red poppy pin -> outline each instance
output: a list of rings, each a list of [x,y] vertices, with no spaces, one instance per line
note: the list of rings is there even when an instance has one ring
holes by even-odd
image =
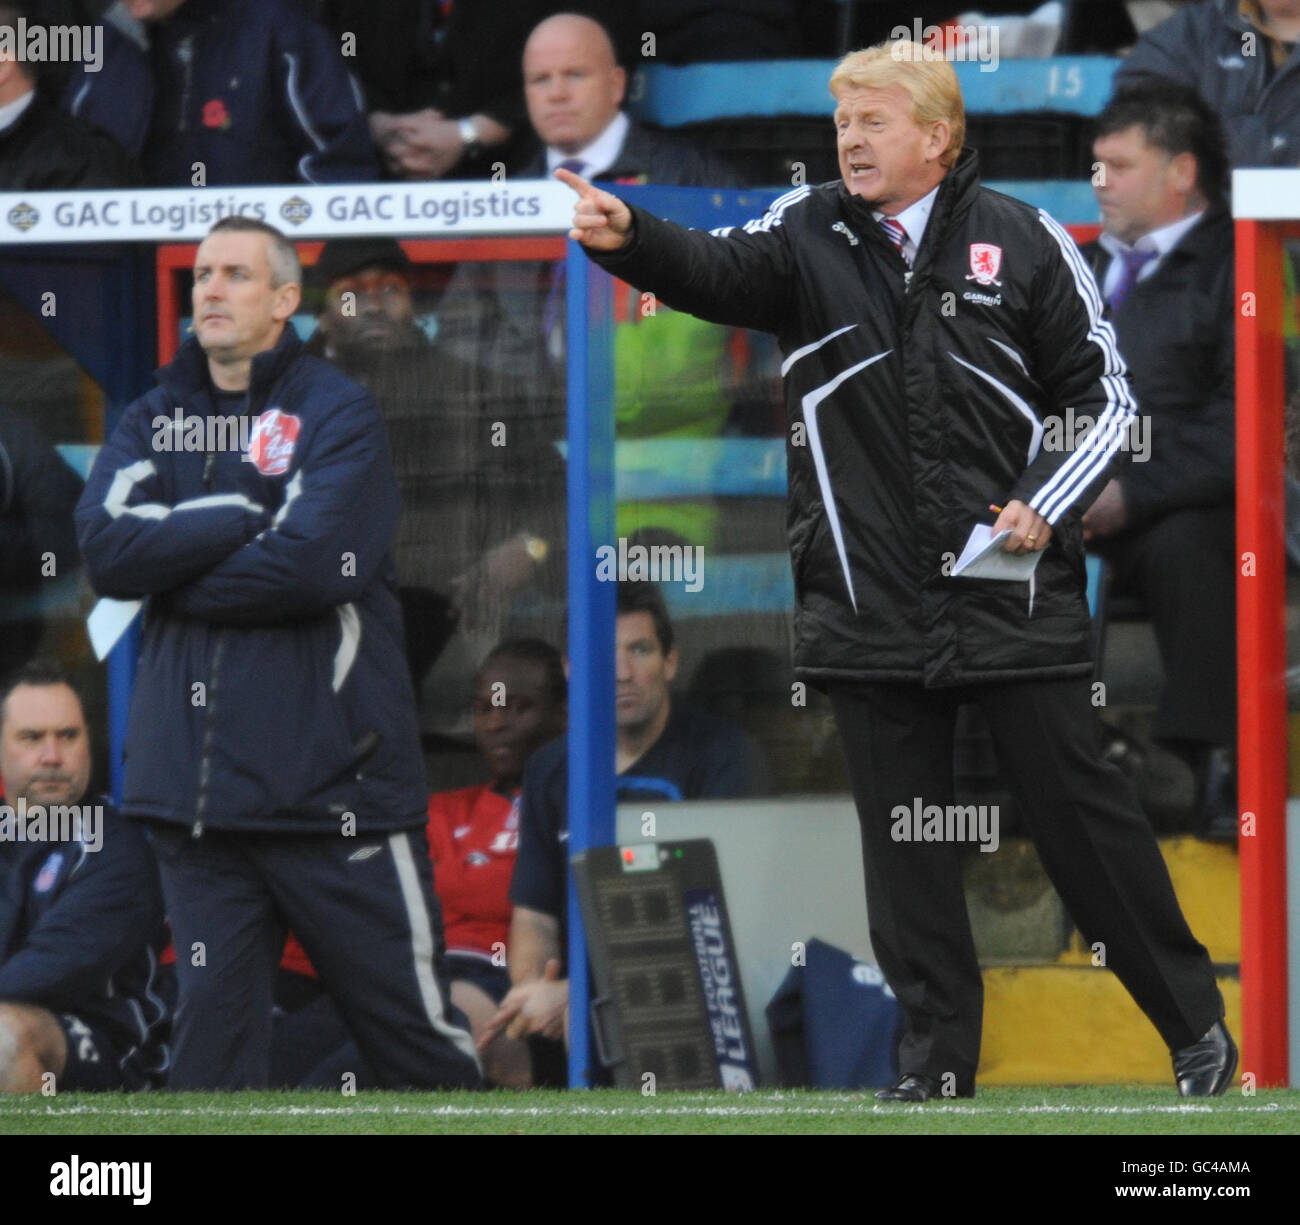
[[[202,118],[203,125],[207,128],[226,130],[231,126],[231,121],[223,99],[212,99],[204,104]]]

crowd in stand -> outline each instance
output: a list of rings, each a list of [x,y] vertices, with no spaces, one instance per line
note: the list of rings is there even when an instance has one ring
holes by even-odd
[[[303,1086],[473,1085],[561,1082],[567,1028],[565,671],[558,637],[501,636],[502,613],[526,587],[563,601],[563,323],[554,264],[458,269],[446,290],[436,341],[416,323],[410,260],[396,241],[330,242],[309,277],[320,301],[317,333],[302,347],[288,326],[302,279],[290,245],[252,224],[215,229],[207,244],[253,244],[195,266],[195,336],[170,367],[165,393],[209,411],[255,413],[272,380],[289,377],[345,408],[358,384],[392,454],[368,454],[366,484],[338,474],[338,506],[304,492],[294,514],[360,543],[391,536],[391,561],[373,558],[377,607],[346,615],[349,585],[311,591],[296,537],[276,556],[277,531],[301,490],[270,509],[240,471],[223,499],[220,471],[187,472],[188,490],[155,488],[147,454],[114,437],[84,489],[28,424],[0,415],[0,572],[9,595],[32,585],[45,552],[77,525],[89,575],[98,594],[151,601],[128,757],[136,771],[210,762],[205,717],[177,719],[169,686],[190,689],[165,652],[197,650],[194,624],[209,620],[244,646],[205,700],[232,702],[255,725],[277,666],[313,672],[298,701],[304,727],[354,657],[378,678],[369,697],[399,713],[326,730],[341,773],[315,794],[293,792],[306,758],[283,727],[250,728],[216,760],[234,779],[214,807],[206,772],[188,797],[144,795],[129,776],[126,809],[149,822],[151,841],[92,795],[86,711],[68,675],[32,655],[38,634],[7,638],[0,701],[0,771],[5,805],[103,807],[105,855],[87,853],[83,836],[21,847],[0,837],[0,1091],[36,1091],[53,1075],[61,1088]],[[0,31],[24,17],[103,22],[105,59],[99,70],[47,73],[0,53],[0,190],[440,179],[567,172],[613,183],[737,186],[737,176],[709,151],[637,122],[624,108],[643,30],[658,31],[657,59],[714,58],[724,28],[733,54],[775,59],[804,37],[795,3],[656,0],[583,4],[324,0],[131,0],[20,6],[0,0]],[[1192,825],[1205,836],[1235,838],[1233,253],[1227,182],[1230,167],[1300,165],[1300,0],[1195,0],[1140,36],[1095,127],[1102,235],[1085,249],[1151,431],[1150,458],[1111,480],[1082,521],[1086,539],[1150,611],[1166,673],[1154,735],[1185,759],[1198,782]],[[678,656],[673,625],[655,588],[622,583],[617,619],[617,766],[623,799],[737,797],[764,792],[768,770],[745,734],[671,697]],[[483,782],[430,795],[391,760],[413,741],[424,682],[455,640],[475,661],[467,704]],[[311,871],[330,905],[308,897],[238,812],[301,811],[300,843],[336,827],[378,779],[396,819]],[[211,357],[222,331],[245,323],[267,341],[233,376]],[[330,610],[330,652],[299,625],[277,638],[262,622],[287,601],[305,619]],[[233,268],[253,268],[257,301],[209,292]],[[240,568],[245,546],[264,545],[277,587]],[[684,541],[708,529],[688,511],[681,523],[638,523]],[[404,511],[361,497],[371,480],[400,487]],[[357,884],[369,846],[397,875]],[[218,870],[238,885],[212,901],[198,883]],[[406,975],[402,955],[434,956],[435,976]],[[484,431],[503,421],[518,445],[495,452]],[[289,781],[256,776],[263,753],[274,753]],[[648,343],[700,349],[708,339],[690,334]],[[299,423],[264,438],[293,450]],[[394,913],[358,918],[383,893]],[[254,967],[246,983],[210,966]],[[339,447],[356,442],[335,416]],[[362,637],[348,617],[373,617]],[[274,456],[252,466],[274,477]]]
[[[94,63],[47,65],[0,60],[0,190],[112,186],[206,186],[488,177],[495,171],[522,175],[542,170],[541,148],[575,150],[561,130],[589,89],[626,92],[626,73],[643,64],[830,54],[836,6],[798,6],[791,0],[644,0],[641,4],[602,0],[566,5],[554,0],[517,0],[489,6],[458,0],[397,0],[382,7],[353,0],[106,0],[5,0],[0,21],[96,22],[104,37]],[[1198,90],[1226,123],[1236,165],[1294,165],[1300,158],[1300,107],[1295,48],[1300,16],[1295,0],[1194,0],[1139,37],[1120,74],[1120,84],[1147,74],[1178,80]],[[641,130],[623,150],[633,161],[609,176],[726,184],[731,178],[704,151],[671,146]],[[608,64],[591,59],[578,37],[551,26],[523,52],[540,23],[560,10],[586,13],[609,29]],[[912,7],[894,3],[865,6],[872,31],[912,22]],[[620,142],[607,131],[605,148],[620,152]],[[680,175],[665,174],[675,157],[683,163]]]

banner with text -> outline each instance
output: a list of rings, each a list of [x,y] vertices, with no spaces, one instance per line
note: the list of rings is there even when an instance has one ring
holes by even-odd
[[[565,234],[571,226],[575,196],[567,186],[547,179],[494,182],[343,184],[339,185],[0,193],[0,245],[36,243],[166,241],[200,241],[214,224],[225,216],[244,215],[273,224],[292,239],[379,235],[441,237]]]

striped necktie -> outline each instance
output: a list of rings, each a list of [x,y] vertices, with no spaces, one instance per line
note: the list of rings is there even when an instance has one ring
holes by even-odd
[[[911,261],[908,257],[905,249],[908,238],[906,230],[897,219],[888,217],[880,217],[879,225],[908,265],[911,268]]]

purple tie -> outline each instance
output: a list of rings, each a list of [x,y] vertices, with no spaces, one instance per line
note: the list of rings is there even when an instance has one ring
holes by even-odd
[[[1156,251],[1131,249],[1122,254],[1123,265],[1120,278],[1109,298],[1111,309],[1118,309],[1129,295],[1137,281],[1142,268],[1155,257]]]
[[[581,177],[586,163],[581,159],[573,158],[569,158],[562,161],[558,164],[557,169],[562,169]]]
[[[879,224],[886,235],[910,267],[911,263],[906,254],[905,247],[908,237],[906,230],[897,219],[888,217],[880,217]]]

